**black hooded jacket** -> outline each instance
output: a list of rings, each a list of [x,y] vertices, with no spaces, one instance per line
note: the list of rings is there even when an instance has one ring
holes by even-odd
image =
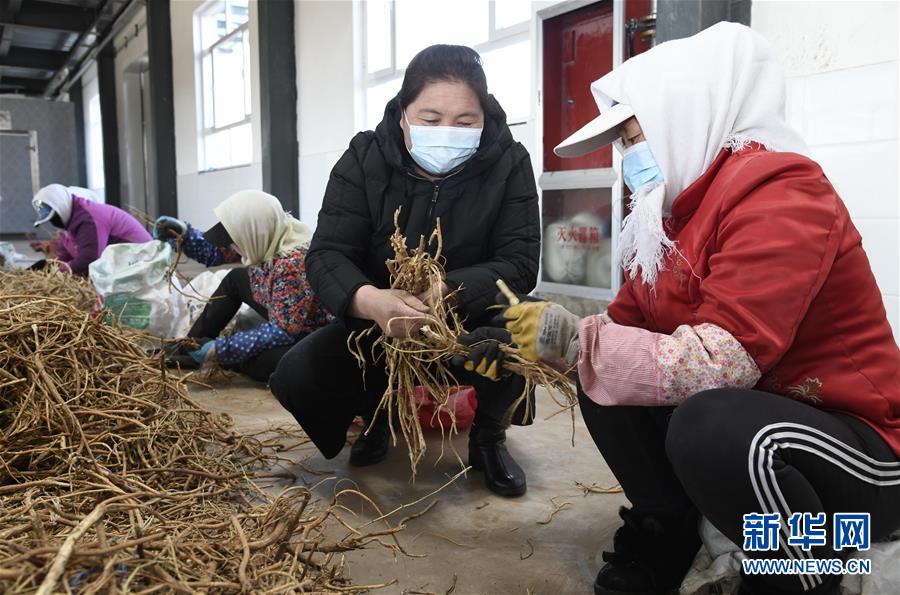
[[[537,194],[530,158],[524,147],[513,139],[501,107],[491,96],[480,145],[475,155],[450,175],[433,182],[418,175],[405,145],[400,124],[401,111],[396,97],[387,104],[383,121],[372,131],[358,133],[331,173],[306,262],[309,281],[322,303],[335,315],[344,318],[355,290],[366,284],[388,289],[390,283],[385,261],[394,256],[388,240],[394,231],[393,215],[402,206],[399,222],[410,248],[418,246],[420,236],[428,237],[440,217],[448,286],[460,288],[459,312],[473,322],[482,317],[498,291],[494,282],[500,277],[517,293],[529,293],[536,285],[540,248],[540,226]]]

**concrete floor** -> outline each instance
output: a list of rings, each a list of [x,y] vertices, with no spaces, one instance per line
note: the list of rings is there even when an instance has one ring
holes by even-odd
[[[569,594],[590,593],[602,550],[611,546],[612,534],[620,522],[616,510],[626,502],[622,494],[587,494],[575,484],[609,486],[616,483],[576,413],[574,448],[571,444],[572,422],[567,413],[544,419],[559,410],[544,390],[538,392],[538,421],[531,427],[510,429],[507,444],[528,475],[528,493],[512,500],[495,496],[484,487],[481,473],[469,472],[433,497],[439,502],[429,513],[412,521],[399,536],[402,546],[417,557],[405,557],[374,545],[346,554],[348,574],[356,584],[382,583],[396,579],[398,583],[378,592],[391,593],[431,592],[445,594],[455,582],[455,594]],[[307,466],[326,473],[323,477],[293,467],[303,483],[323,482],[314,490],[324,500],[329,500],[336,490],[356,485],[386,512],[417,500],[442,486],[461,469],[451,453],[438,462],[441,435],[435,430],[428,435],[428,452],[420,465],[415,483],[411,483],[406,447],[402,442],[392,449],[385,463],[361,469],[348,466],[349,446],[336,459],[326,460],[310,445],[291,454]],[[230,414],[239,430],[254,431],[275,425],[296,424],[265,387],[238,377],[212,390],[193,386],[190,393],[207,409]],[[394,523],[428,503],[430,499],[390,517]],[[466,456],[465,430],[454,442],[459,452]],[[563,508],[547,522],[557,503]]]
[[[516,499],[498,497],[484,487],[482,473],[469,472],[431,498],[390,517],[393,524],[435,499],[439,502],[432,511],[413,521],[398,536],[403,547],[417,558],[398,555],[376,545],[346,554],[347,573],[356,584],[377,584],[396,580],[396,584],[375,592],[388,594],[445,593],[455,584],[455,595],[552,594],[588,594],[601,561],[600,552],[611,547],[613,533],[620,523],[616,510],[627,501],[622,494],[586,494],[575,483],[608,487],[617,483],[594,445],[577,411],[575,417],[575,443],[572,447],[572,419],[566,412],[546,419],[559,410],[545,390],[538,389],[537,420],[531,427],[512,427],[508,433],[508,447],[528,476],[528,493]],[[438,460],[442,441],[438,430],[428,433],[428,450],[412,483],[406,447],[401,441],[380,465],[361,469],[348,466],[349,446],[333,460],[325,460],[312,445],[301,447],[287,455],[324,475],[307,472],[301,465],[290,468],[303,484],[319,484],[314,493],[327,502],[337,490],[355,486],[375,501],[384,513],[413,502],[445,485],[461,468],[449,448],[442,460]],[[230,414],[239,430],[251,432],[281,425],[296,427],[296,423],[264,386],[238,375],[209,389],[189,384],[192,396],[206,409]],[[26,265],[41,257],[22,240],[12,242],[27,259]],[[458,452],[465,458],[467,449],[465,429],[453,440]],[[190,276],[205,269],[189,260],[181,270]],[[359,526],[378,515],[362,514]],[[547,523],[558,504],[563,507]]]

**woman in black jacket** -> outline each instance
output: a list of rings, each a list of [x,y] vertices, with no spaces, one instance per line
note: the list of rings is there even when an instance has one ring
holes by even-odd
[[[538,203],[530,157],[522,145],[513,140],[500,105],[489,94],[479,55],[463,46],[437,45],[424,49],[409,63],[399,95],[387,104],[383,121],[373,130],[357,134],[331,174],[306,262],[309,280],[320,300],[339,320],[302,340],[282,360],[270,380],[270,388],[328,459],[337,455],[346,443],[346,430],[358,414],[370,421],[388,382],[382,360],[361,370],[347,348],[348,333],[376,322],[388,336],[406,336],[425,324],[432,298],[455,290],[458,310],[472,329],[489,316],[498,277],[522,294],[534,289],[538,270],[540,235]],[[457,379],[476,388],[479,404],[469,438],[469,461],[474,469],[484,471],[486,486],[504,496],[522,495],[526,489],[524,473],[506,450],[504,417],[525,386],[521,377],[509,376],[492,381],[460,368]],[[385,261],[394,255],[388,241],[394,230],[393,215],[400,206],[400,227],[412,249],[423,235],[427,238],[440,217],[447,282],[418,296],[391,289]],[[361,466],[380,462],[387,454],[389,435],[385,414],[366,436],[360,436],[351,449],[350,464]],[[514,423],[531,423],[519,411],[512,416]]]

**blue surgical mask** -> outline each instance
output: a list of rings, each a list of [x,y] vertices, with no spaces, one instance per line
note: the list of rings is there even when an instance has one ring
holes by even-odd
[[[652,182],[663,182],[664,178],[660,169],[652,154],[649,145],[645,140],[629,147],[624,150],[622,168],[625,183],[632,192],[645,185]]]
[[[412,147],[408,151],[416,163],[425,171],[433,175],[443,175],[455,169],[471,158],[476,152],[480,143],[483,128],[468,128],[445,126],[428,126],[410,125],[404,111],[404,116],[409,130]]]

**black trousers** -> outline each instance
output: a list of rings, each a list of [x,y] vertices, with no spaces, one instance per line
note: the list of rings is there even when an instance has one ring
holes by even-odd
[[[739,547],[743,545],[743,515],[747,513],[779,513],[785,523],[792,512],[826,513],[828,545],[807,551],[787,544],[787,534],[780,534],[780,550],[747,554],[760,558],[840,558],[832,547],[832,515],[837,512],[870,512],[872,541],[883,539],[900,526],[900,460],[882,438],[865,423],[849,415],[826,411],[785,397],[753,390],[721,389],[699,393],[675,408],[601,407],[580,393],[582,415],[594,440],[636,510],[644,512],[671,512],[693,506]],[[767,585],[764,592],[805,591],[823,584],[823,576],[817,575],[753,577]]]
[[[188,333],[190,338],[216,338],[226,327],[238,311],[242,304],[246,304],[263,317],[268,320],[268,310],[253,298],[247,268],[234,268],[226,275]],[[291,349],[291,344],[269,349],[236,365],[226,367],[246,375],[259,382],[267,382],[280,360]]]
[[[350,331],[343,322],[337,321],[312,333],[297,344],[284,356],[269,381],[269,388],[282,404],[294,417],[326,458],[333,458],[341,451],[346,441],[346,431],[357,415],[368,417],[373,414],[387,386],[387,377],[382,359],[361,369],[348,349],[347,342]],[[496,382],[460,369],[455,375],[460,384],[473,386],[477,393],[478,403],[474,424],[481,426],[504,426],[508,411],[524,391],[525,380],[513,374]],[[512,413],[511,422],[518,425],[530,425],[534,410],[533,393],[531,399],[531,416],[524,418],[525,407],[521,406]],[[371,353],[371,339],[364,347],[364,353]]]

